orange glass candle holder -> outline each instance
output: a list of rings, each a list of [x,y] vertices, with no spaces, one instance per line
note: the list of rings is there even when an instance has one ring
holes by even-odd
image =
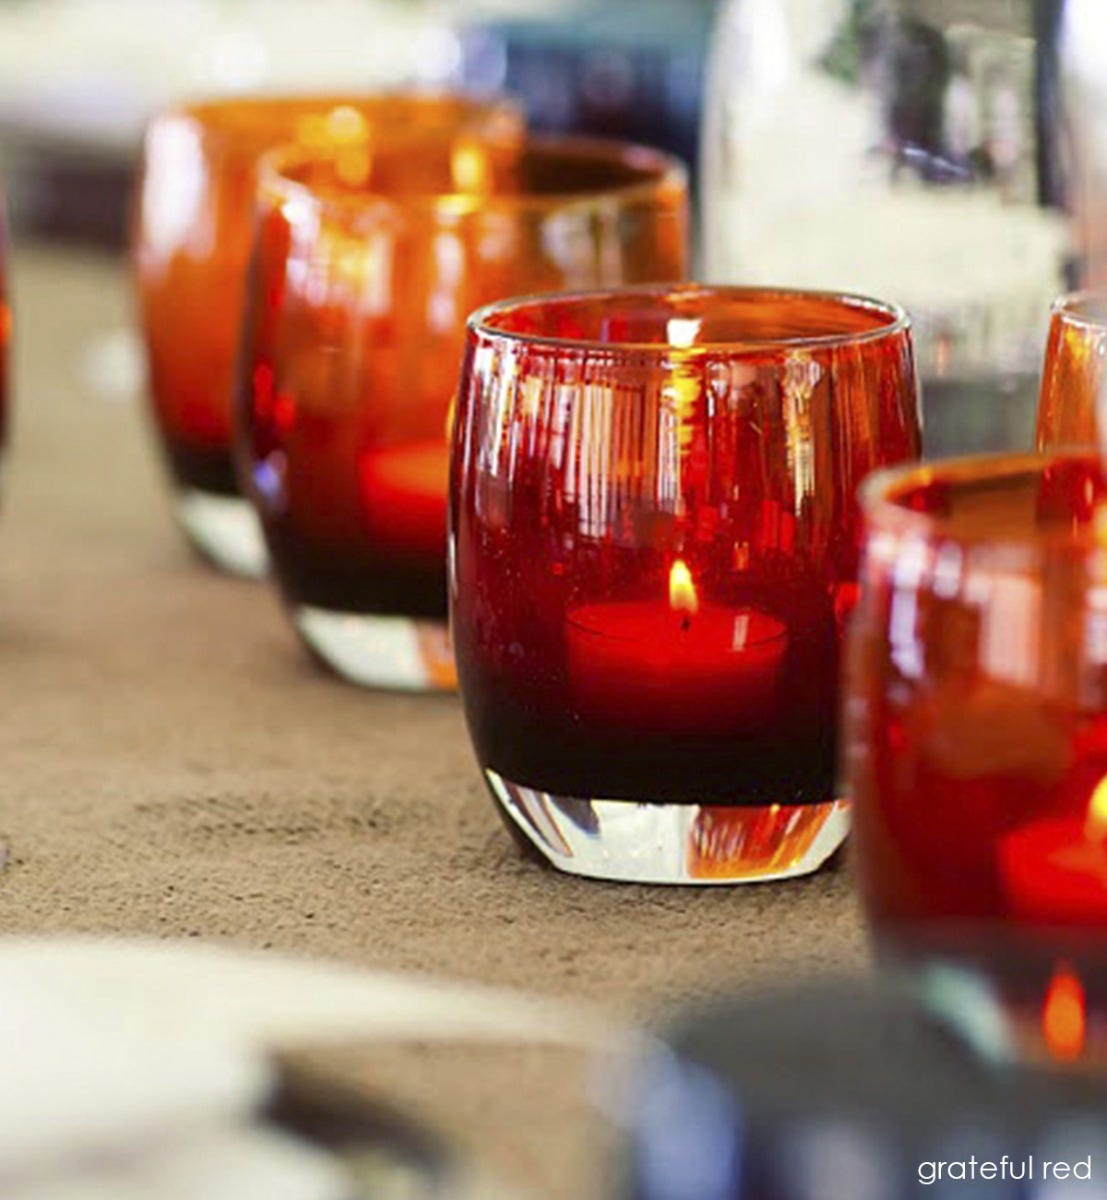
[[[1102,518],[1107,490],[1098,455],[1068,452],[956,460],[873,478],[865,491],[867,538],[862,597],[854,620],[847,693],[846,732],[862,889],[879,946],[909,960],[1038,956],[1049,970],[1059,954],[1103,946],[1107,925],[1107,552]]]
[[[177,518],[194,547],[210,562],[233,573],[257,577],[266,569],[264,549],[254,515],[238,491],[231,451],[232,402],[252,233],[258,159],[265,151],[290,140],[333,153],[348,170],[372,170],[385,184],[417,189],[467,137],[483,144],[485,155],[518,142],[524,133],[520,115],[506,102],[479,103],[446,95],[384,95],[373,97],[236,98],[173,109],[153,121],[146,135],[134,230],[134,258],[139,306],[145,337],[153,415],[169,469]]]
[[[1097,443],[1099,430],[1097,410],[1107,355],[1107,291],[1085,291],[1063,296],[1053,306],[1038,408],[1036,439],[1039,450]]]
[[[838,847],[848,829],[848,806],[836,792],[839,639],[856,594],[856,485],[875,466],[918,456],[920,435],[914,364],[906,317],[894,307],[835,295],[687,286],[510,300],[473,315],[458,402],[451,492],[450,599],[460,687],[479,765],[510,830],[562,870],[595,877],[658,883],[720,883],[793,876],[814,870]]]
[[[345,678],[365,685],[416,689],[451,687],[457,682],[446,634],[446,517],[449,423],[469,312],[492,298],[571,285],[682,278],[687,268],[687,202],[684,170],[673,159],[649,149],[582,139],[534,139],[514,154],[489,160],[470,146],[443,166],[436,188],[419,193],[375,186],[336,166],[333,158],[295,149],[275,153],[263,166],[251,312],[244,355],[239,446],[242,477],[260,515],[275,575],[295,625],[310,649]]]

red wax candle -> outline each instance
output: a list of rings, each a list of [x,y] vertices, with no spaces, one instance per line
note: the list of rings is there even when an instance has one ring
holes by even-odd
[[[1101,783],[1094,792],[1087,819],[1070,818],[1041,819],[1011,833],[1000,842],[998,861],[1001,884],[1012,914],[1021,919],[1048,924],[1107,926],[1107,784]]]
[[[365,452],[360,458],[359,471],[363,508],[367,530],[373,544],[401,553],[445,559],[446,509],[449,469],[448,450],[444,440],[436,439]]]
[[[687,567],[679,560],[673,566],[669,600],[600,603],[571,609],[567,618],[569,670],[574,706],[585,719],[611,721],[671,733],[692,733],[727,729],[739,732],[755,723],[759,712],[772,705],[788,640],[785,624],[770,615],[751,609],[699,603]]]

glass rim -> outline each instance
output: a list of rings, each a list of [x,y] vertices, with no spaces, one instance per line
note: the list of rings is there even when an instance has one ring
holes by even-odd
[[[284,91],[212,94],[169,105],[153,115],[147,128],[152,129],[162,122],[184,119],[195,121],[203,141],[225,148],[234,142],[234,132],[214,119],[217,115],[232,113],[260,115],[268,110],[283,112],[290,117],[324,114],[330,110],[347,107],[361,112],[407,106],[413,109],[439,107],[447,111],[452,107],[460,114],[517,117],[522,128],[524,115],[521,99],[509,93],[486,94],[414,85],[409,87],[340,91]],[[277,132],[269,150],[291,140],[291,135]],[[480,125],[471,130],[459,129],[479,137]]]
[[[1107,331],[1107,287],[1093,287],[1074,290],[1061,295],[1054,300],[1050,309],[1051,318],[1060,318],[1066,324],[1084,329]],[[1102,316],[1096,317],[1080,310],[1080,306],[1096,301],[1103,305]]]
[[[708,284],[693,282],[644,284],[562,292],[536,293],[501,300],[475,310],[466,321],[471,335],[514,342],[533,348],[584,350],[616,356],[628,354],[658,357],[754,353],[775,350],[821,349],[866,344],[910,332],[913,326],[908,312],[898,304],[844,291],[745,285]],[[530,307],[609,300],[613,302],[638,297],[678,297],[695,298],[705,303],[725,297],[794,299],[828,302],[854,310],[878,313],[888,318],[887,323],[863,330],[789,337],[701,342],[685,347],[663,342],[601,340],[597,338],[569,338],[500,328],[489,322],[498,315]]]
[[[969,535],[951,530],[949,517],[910,509],[892,497],[947,480],[952,484],[1010,480],[1027,475],[1041,476],[1051,464],[1081,460],[1098,465],[1101,460],[1097,448],[1084,443],[1052,447],[1043,451],[1005,451],[901,463],[877,469],[862,481],[857,494],[864,519],[866,538],[879,531],[941,538],[958,545],[1022,551],[1045,547],[1066,547],[1079,550],[1107,548],[1107,541],[1097,533],[1095,520],[1079,527],[1042,530],[1028,523],[1025,532]]]
[[[560,192],[455,191],[396,193],[366,189],[317,188],[287,174],[291,168],[329,160],[325,151],[288,142],[272,148],[258,159],[259,196],[269,190],[290,199],[298,199],[326,211],[358,216],[381,208],[393,211],[428,211],[449,215],[493,211],[515,213],[555,211],[563,208],[595,209],[616,203],[621,207],[646,202],[675,189],[687,195],[687,167],[672,154],[634,142],[578,135],[549,134],[539,135],[527,132],[521,141],[521,150],[550,156],[562,154],[641,169],[647,177],[598,188]],[[471,136],[478,144],[483,140],[480,127],[458,130],[459,137]]]

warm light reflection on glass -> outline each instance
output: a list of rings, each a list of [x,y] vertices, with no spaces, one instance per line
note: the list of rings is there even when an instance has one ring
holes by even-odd
[[[1047,990],[1042,1012],[1042,1030],[1046,1046],[1051,1057],[1058,1061],[1070,1062],[1079,1058],[1084,1050],[1086,1034],[1086,1017],[1084,989],[1079,977],[1067,963],[1062,962],[1057,965]]]
[[[139,252],[143,262],[150,267],[163,270],[179,246],[187,246],[190,255],[199,258],[212,252],[215,244],[215,223],[203,210],[209,185],[209,169],[205,159],[202,131],[186,120],[165,120],[158,138],[150,140],[146,150],[146,163],[141,186],[141,208],[143,215],[145,237]]]
[[[293,141],[308,148],[318,148],[331,147],[337,144],[366,141],[370,133],[370,126],[366,117],[351,105],[339,105],[324,112],[306,112],[294,122]]]
[[[451,396],[448,404],[444,424],[445,437],[448,443],[452,439],[457,405],[457,392],[455,391]]]
[[[696,342],[701,330],[702,322],[700,318],[670,318],[667,322],[666,336],[669,343],[674,347],[680,349],[686,349],[692,347]]]
[[[469,140],[460,140],[451,148],[450,169],[454,188],[457,192],[482,194],[491,191],[493,182],[491,166],[487,155],[481,146]]]
[[[370,122],[364,114],[349,105],[340,105],[326,112],[306,113],[295,122],[293,140],[309,150],[328,152],[336,178],[349,187],[360,187],[368,182],[373,164],[373,150]]]
[[[1016,573],[993,570],[983,578],[970,580],[970,584],[985,589],[986,605],[982,608],[979,656],[981,664],[992,677],[1020,687],[1032,688],[1043,684],[1042,667],[1043,590],[1039,580]]]
[[[683,357],[672,363],[672,373],[663,386],[662,393],[667,409],[671,412],[679,446],[683,450],[687,450],[694,435],[693,420],[702,391],[702,376],[696,364],[690,360],[685,361]]]
[[[670,573],[669,592],[670,604],[673,610],[695,615],[699,607],[698,597],[689,568],[682,560],[677,559],[672,566]]]

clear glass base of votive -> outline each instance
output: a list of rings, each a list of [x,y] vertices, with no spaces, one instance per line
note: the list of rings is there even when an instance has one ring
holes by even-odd
[[[269,561],[259,521],[249,502],[242,498],[192,490],[178,492],[175,501],[175,513],[179,523],[193,547],[214,567],[229,574],[250,579],[262,579],[268,574]]]
[[[345,681],[364,687],[408,691],[457,691],[457,675],[446,623],[398,616],[349,613],[308,606],[298,606],[292,612],[294,624],[310,650]]]
[[[850,804],[843,800],[801,806],[709,806],[560,797],[509,781],[487,768],[483,773],[495,800],[512,827],[552,866],[567,873],[600,880],[651,884],[716,885],[781,880],[815,872],[841,846],[850,829]]]

